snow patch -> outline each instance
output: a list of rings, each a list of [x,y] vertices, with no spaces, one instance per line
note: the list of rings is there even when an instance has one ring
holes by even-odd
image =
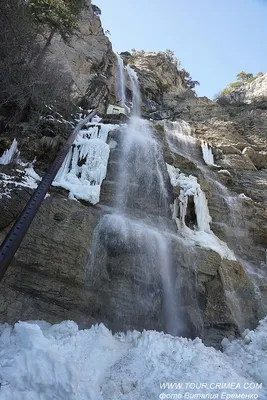
[[[221,174],[226,175],[231,177],[231,173],[227,170],[226,169],[222,169],[218,171],[218,174]]]
[[[36,189],[38,185],[39,181],[41,181],[41,177],[34,171],[33,167],[30,167],[23,170],[16,169],[18,170],[15,170],[19,173],[23,174],[21,180],[16,180],[19,178],[15,176],[10,176],[6,174],[0,172],[1,182],[0,195],[0,199],[5,196],[9,198],[11,198],[12,190],[15,188],[20,188],[18,189],[25,188]],[[47,194],[46,197],[48,196]]]
[[[241,195],[240,193],[238,197],[242,199],[247,199],[251,200],[251,198],[247,196],[243,193],[241,193]]]

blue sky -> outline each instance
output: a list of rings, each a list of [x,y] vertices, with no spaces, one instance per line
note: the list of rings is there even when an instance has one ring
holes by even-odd
[[[236,74],[242,71],[256,73],[260,71],[267,72],[267,0],[130,0],[92,0],[102,11],[102,22],[104,29],[110,31],[113,48],[118,52],[130,50],[134,48],[138,50],[155,51],[173,50],[182,64],[201,85],[197,89],[197,93],[202,96],[212,97],[230,82],[235,80]]]

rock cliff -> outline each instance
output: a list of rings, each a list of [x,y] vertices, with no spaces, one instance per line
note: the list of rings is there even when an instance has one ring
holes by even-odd
[[[112,51],[112,45],[108,38],[104,33],[99,16],[95,14],[91,5],[91,0],[87,0],[84,9],[81,11],[78,24],[78,28],[67,44],[60,35],[55,35],[49,48],[47,58],[55,62],[59,67],[63,73],[68,75],[71,81],[72,91],[72,97],[77,100],[85,99],[82,104],[85,108],[91,107],[93,108],[99,106],[99,112],[106,112],[106,106],[105,101],[109,98],[111,87],[114,81],[114,71],[115,57]]]
[[[146,117],[155,119],[168,118],[174,110],[178,103],[186,98],[191,98],[195,96],[195,93],[186,85],[182,71],[177,68],[177,61],[167,55],[163,52],[155,52],[133,51],[130,53],[126,52],[121,54],[125,62],[135,69],[138,75],[141,89],[143,104],[143,112]]]

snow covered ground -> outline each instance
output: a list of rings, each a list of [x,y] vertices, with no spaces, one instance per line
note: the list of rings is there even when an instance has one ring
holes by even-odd
[[[245,332],[243,339],[231,341],[223,340],[225,354],[204,346],[200,339],[190,340],[174,337],[153,331],[131,332],[113,335],[104,325],[97,325],[88,330],[79,330],[75,322],[67,321],[54,326],[44,322],[21,322],[12,327],[5,324],[0,327],[0,376],[1,380],[0,399],[5,400],[79,400],[130,400],[218,398],[218,399],[249,398],[262,400],[267,399],[266,387],[267,383],[267,317],[255,331]]]

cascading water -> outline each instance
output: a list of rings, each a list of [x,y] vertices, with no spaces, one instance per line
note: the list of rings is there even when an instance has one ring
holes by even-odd
[[[126,102],[125,80],[125,70],[123,60],[118,53],[115,52],[115,53],[117,60],[116,82],[116,86],[115,88],[116,92],[116,96],[122,107],[124,107]]]
[[[120,285],[120,274],[124,271],[125,276],[131,275],[131,288],[128,288],[128,292],[136,291],[133,295],[134,305],[129,298],[123,311],[121,306],[117,309],[118,300],[114,306],[115,313],[116,329],[128,328],[130,318],[133,326],[138,327],[138,323],[134,320],[146,315],[146,320],[142,323],[142,328],[163,328],[169,333],[175,335],[184,333],[184,325],[181,318],[180,307],[177,290],[175,290],[175,283],[169,239],[163,221],[170,213],[170,198],[166,182],[168,182],[168,176],[160,147],[154,136],[149,122],[140,119],[140,95],[137,74],[127,65],[127,69],[131,82],[133,107],[133,115],[128,126],[121,129],[121,150],[119,174],[119,183],[116,196],[116,204],[111,214],[103,216],[95,231],[91,254],[90,279],[97,281],[101,266],[97,261],[106,253],[106,264],[110,272],[118,267],[116,283],[118,293],[124,290]],[[155,306],[160,309],[159,301],[161,299],[165,317],[165,324],[153,325]],[[161,320],[163,316],[159,315],[155,318]]]
[[[130,79],[132,91],[132,101],[133,115],[139,116],[140,115],[141,105],[141,97],[139,88],[138,77],[136,72],[128,65],[127,64],[126,70],[127,68],[128,75]]]
[[[148,121],[143,120],[137,116],[132,116],[129,125],[122,129],[123,138],[122,145],[122,154],[120,162],[120,184],[117,191],[117,207],[120,212],[126,212],[126,208],[138,211],[143,211],[149,214],[155,214],[166,217],[169,213],[169,205],[170,201],[168,192],[165,183],[166,175],[164,162],[159,144],[154,138],[152,130]]]
[[[201,164],[201,160],[202,158],[200,150],[197,145],[197,141],[195,137],[191,133],[191,129],[188,123],[182,120],[178,121],[164,121],[164,128],[166,135],[166,137],[170,150],[175,153],[180,155],[185,158],[194,162],[197,161],[198,164]]]

